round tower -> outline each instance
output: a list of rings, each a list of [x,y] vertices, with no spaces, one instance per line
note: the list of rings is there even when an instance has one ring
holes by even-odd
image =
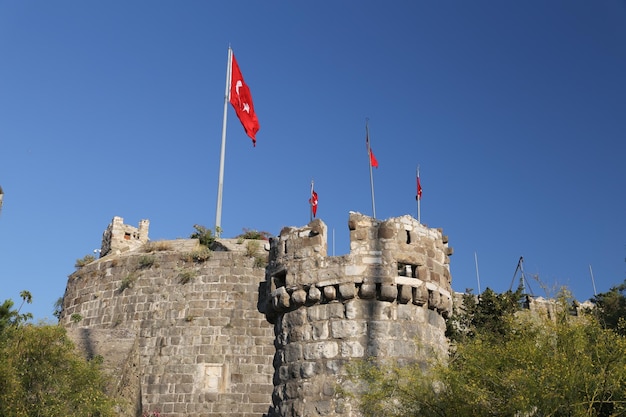
[[[352,360],[371,358],[412,362],[421,361],[446,352],[445,319],[452,309],[449,257],[452,251],[440,229],[430,229],[408,215],[381,221],[353,212],[349,215],[350,254],[338,257],[327,257],[327,227],[319,218],[301,228],[284,228],[278,237],[271,242],[269,263],[261,290],[259,307],[275,328],[274,391],[269,416],[291,417],[300,416],[359,416],[358,411],[350,399],[342,398],[336,391],[345,376],[346,365]]]

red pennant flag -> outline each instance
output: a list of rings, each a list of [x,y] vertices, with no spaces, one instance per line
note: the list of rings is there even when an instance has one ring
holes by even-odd
[[[309,203],[310,203],[313,215],[313,217],[316,217],[316,215],[318,204],[318,194],[312,188],[311,191],[311,198],[309,199]]]
[[[416,200],[421,200],[422,194],[422,189],[419,174],[418,172],[416,179],[417,183],[417,189]]]
[[[249,87],[245,83],[241,72],[234,55],[232,53],[231,72],[230,101],[236,113],[236,114],[243,126],[247,135],[252,139],[254,147],[256,144],[255,136],[260,127],[255,111]]]
[[[372,150],[371,149],[369,139],[369,133],[367,130],[366,137],[366,142],[369,154],[370,159],[370,163],[372,167],[378,168],[378,162],[374,155]]]

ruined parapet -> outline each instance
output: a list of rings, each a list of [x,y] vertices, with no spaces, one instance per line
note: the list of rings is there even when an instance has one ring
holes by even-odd
[[[270,257],[265,281],[261,286],[259,308],[275,326],[276,348],[273,403],[268,416],[292,417],[299,416],[350,416],[358,414],[351,400],[339,396],[336,391],[339,384],[345,386],[345,365],[353,359],[373,358],[409,362],[424,361],[447,350],[444,319],[452,310],[452,296],[449,257],[452,251],[440,229],[430,229],[408,216],[381,221],[356,213],[350,213],[349,224],[351,254],[340,257],[327,257],[327,227],[318,219],[301,228],[286,228],[271,242]]]
[[[148,241],[149,220],[141,220],[137,228],[123,223],[123,218],[115,216],[103,234],[100,255],[101,258],[111,253],[119,254],[124,252],[131,251],[140,247]]]

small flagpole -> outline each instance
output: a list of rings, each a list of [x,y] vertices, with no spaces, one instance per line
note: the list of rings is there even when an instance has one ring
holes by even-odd
[[[227,106],[229,101],[231,76],[232,50],[229,45],[228,52],[226,82],[224,104],[223,121],[221,145],[219,173],[218,186],[217,205],[215,227],[215,234],[218,238],[221,233],[221,222],[222,200],[223,189],[224,169],[226,138],[227,116]]]
[[[477,256],[476,251],[474,254],[475,260],[475,264],[476,272],[478,287],[478,295],[482,294],[481,293],[481,290],[479,274]]]
[[[592,269],[591,264],[589,264],[589,268],[592,282],[594,292],[594,296],[598,296],[597,295],[596,289],[595,282]]]
[[[369,168],[370,176],[370,180],[372,200],[373,217],[376,219],[375,201],[374,194],[373,172],[372,168],[371,155],[371,151],[369,135],[368,120],[370,120],[366,118],[366,125],[367,151]]]
[[[313,221],[313,197],[314,185],[314,181],[312,178],[311,183],[310,196],[309,200],[310,210],[310,222]]]
[[[420,203],[421,205],[421,199],[419,193],[419,186],[420,188],[419,179],[419,165],[417,166],[416,177],[416,183],[417,181],[416,187],[417,213],[417,217],[418,223],[421,223],[421,208]]]

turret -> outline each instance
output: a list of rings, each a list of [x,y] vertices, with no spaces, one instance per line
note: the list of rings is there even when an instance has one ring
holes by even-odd
[[[453,252],[441,230],[428,228],[409,216],[380,221],[357,213],[350,213],[348,224],[350,231],[350,254],[339,257],[327,257],[327,227],[319,218],[301,228],[284,228],[278,237],[271,242],[269,263],[260,296],[260,308],[275,327],[276,345],[273,404],[268,416],[292,417],[299,416],[340,416],[355,415],[356,409],[349,399],[341,398],[335,389],[343,380],[347,364],[352,360],[370,358],[406,361],[424,361],[435,353],[446,353],[445,318],[452,310],[449,256]]]

